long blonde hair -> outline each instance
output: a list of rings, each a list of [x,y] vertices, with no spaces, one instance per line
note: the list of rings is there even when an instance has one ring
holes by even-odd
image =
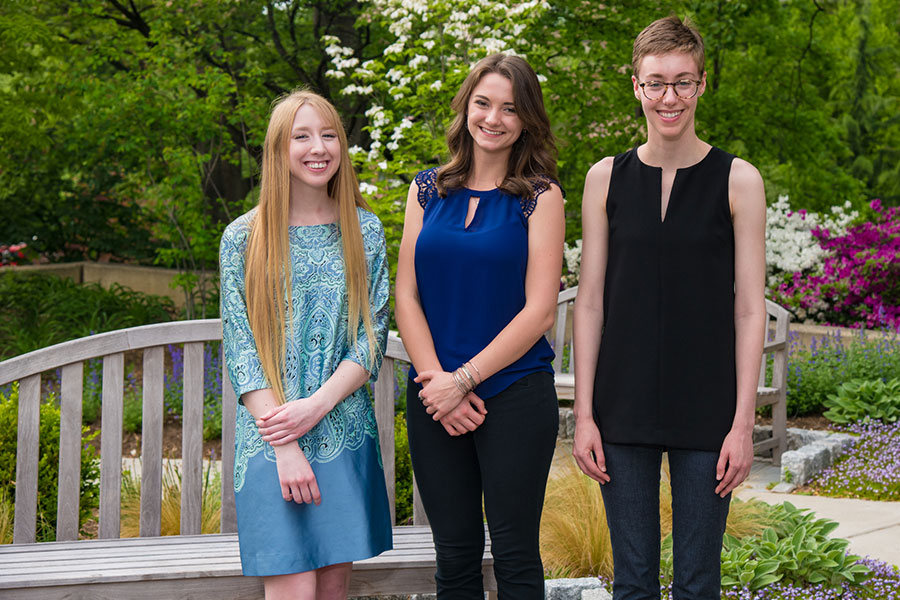
[[[338,203],[348,307],[348,330],[350,347],[356,346],[359,321],[363,321],[369,347],[369,369],[375,359],[377,349],[369,306],[368,271],[357,207],[369,209],[359,190],[359,186],[349,155],[347,138],[337,111],[324,97],[300,88],[274,102],[264,143],[259,204],[251,225],[245,260],[245,283],[248,320],[254,336],[262,368],[279,404],[286,402],[282,378],[286,352],[285,328],[291,321],[291,283],[292,279],[288,224],[291,176],[289,158],[290,133],[297,110],[305,104],[311,105],[328,124],[337,131],[341,148],[339,168],[327,185],[327,194]]]

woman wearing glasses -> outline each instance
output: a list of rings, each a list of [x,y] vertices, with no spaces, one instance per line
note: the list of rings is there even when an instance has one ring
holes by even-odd
[[[593,165],[586,178],[583,203],[583,252],[579,295],[575,310],[576,391],[575,396],[576,429],[573,453],[581,469],[601,484],[614,551],[614,599],[659,598],[659,483],[662,452],[667,452],[673,500],[674,597],[720,598],[720,552],[731,492],[750,472],[756,384],[764,336],[764,248],[765,202],[763,182],[754,166],[696,137],[695,112],[706,87],[703,41],[697,31],[674,16],[655,21],[640,33],[634,44],[632,83],[646,119],[648,138],[641,146]]]

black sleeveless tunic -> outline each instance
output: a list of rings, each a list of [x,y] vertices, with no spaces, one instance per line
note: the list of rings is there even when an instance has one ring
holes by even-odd
[[[699,163],[677,171],[664,221],[660,219],[662,169],[642,164],[635,149],[615,157],[608,192],[609,248],[604,293],[604,323],[595,378],[594,416],[605,442],[718,451],[733,422],[736,400],[734,309],[734,236],[728,197],[730,167],[734,156],[714,147]]]

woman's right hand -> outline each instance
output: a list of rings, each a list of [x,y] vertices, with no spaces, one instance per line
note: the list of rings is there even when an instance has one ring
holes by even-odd
[[[456,384],[450,372],[432,370],[427,370],[417,374],[414,380],[417,383],[423,383],[423,387],[419,394],[420,399],[426,407],[426,411],[436,421],[441,420],[455,409],[462,401],[465,395]]]
[[[601,435],[596,424],[592,419],[576,421],[575,433],[573,445],[573,455],[580,469],[588,476],[602,484],[609,482],[610,478],[606,471],[605,457],[602,445]]]
[[[292,501],[298,504],[302,503],[319,505],[321,501],[321,496],[315,475],[309,463],[298,444],[294,443],[282,446],[274,446],[277,469],[282,496],[285,501]]]

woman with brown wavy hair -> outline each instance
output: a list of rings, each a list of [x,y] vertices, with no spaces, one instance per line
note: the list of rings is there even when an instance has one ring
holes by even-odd
[[[412,463],[437,550],[437,590],[440,600],[483,598],[481,562],[484,549],[483,499],[500,598],[523,600],[543,598],[543,571],[537,543],[544,490],[556,439],[558,412],[551,361],[554,353],[542,335],[553,323],[561,269],[564,232],[563,195],[557,182],[553,140],[537,77],[524,59],[497,53],[477,62],[453,100],[456,117],[447,134],[451,162],[419,173],[409,189],[395,292],[398,327],[413,364],[408,387],[407,416]]]
[[[237,413],[234,485],[243,574],[264,577],[266,598],[346,599],[352,561],[375,556],[391,547],[391,526],[374,416],[365,381],[376,378],[386,344],[389,287],[383,227],[364,202],[349,157],[345,133],[333,105],[317,94],[300,89],[279,100],[273,108],[264,145],[259,205],[227,226],[220,249],[223,344],[231,381],[240,402]]]

